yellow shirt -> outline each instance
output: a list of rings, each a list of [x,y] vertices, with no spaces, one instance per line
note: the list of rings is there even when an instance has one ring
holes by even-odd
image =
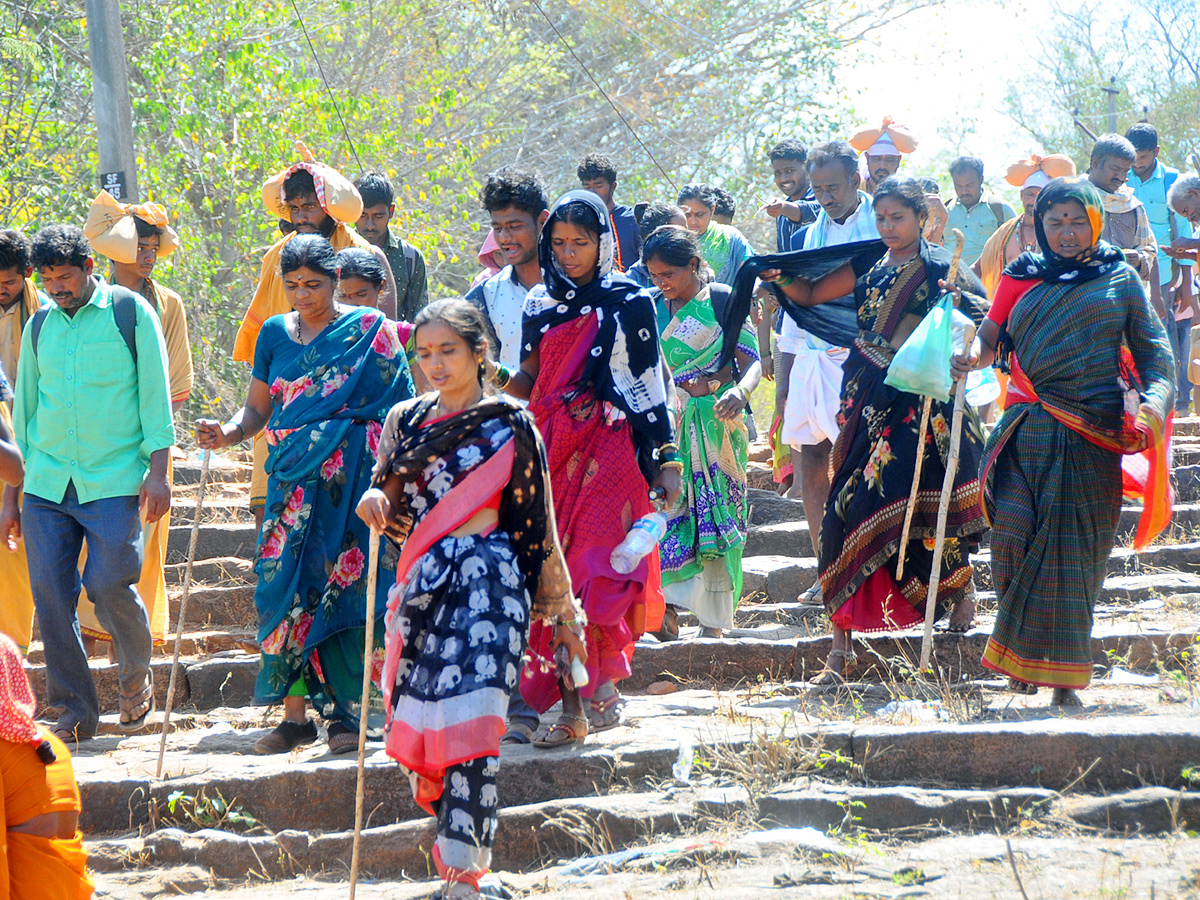
[[[151,296],[146,298],[158,313],[167,350],[170,400],[173,405],[187,400],[194,385],[194,370],[185,310],[179,294],[147,278]]]
[[[270,316],[289,313],[292,309],[285,295],[280,270],[280,258],[282,249],[295,233],[285,236],[269,248],[263,258],[260,278],[253,298],[236,336],[232,358],[236,361],[253,363],[256,340],[263,324]],[[352,246],[371,250],[371,245],[343,222],[339,222],[330,238],[330,242],[335,252]]]
[[[24,287],[24,296],[22,300],[14,303],[6,310],[0,310],[0,363],[11,388],[14,386],[17,373],[22,332],[24,324],[37,310],[42,302],[34,282],[26,277]]]

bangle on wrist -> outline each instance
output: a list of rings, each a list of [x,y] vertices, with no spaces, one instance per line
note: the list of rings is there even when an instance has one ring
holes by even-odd
[[[681,460],[675,459],[660,462],[660,469],[673,469],[681,473],[683,470],[683,464]]]
[[[790,285],[795,280],[793,275],[782,275],[777,278],[775,282],[778,286],[783,287]]]
[[[512,373],[508,368],[500,364],[496,364],[495,369],[495,373],[492,379],[494,385],[500,389],[504,389],[511,379]]]

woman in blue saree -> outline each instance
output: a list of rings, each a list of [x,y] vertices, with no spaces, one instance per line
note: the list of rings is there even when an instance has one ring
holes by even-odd
[[[255,567],[261,665],[255,692],[256,703],[284,703],[284,722],[254,745],[259,753],[284,753],[317,739],[316,725],[306,716],[306,698],[327,722],[330,751],[347,752],[357,746],[365,636],[368,528],[354,513],[356,499],[368,488],[383,421],[392,405],[413,395],[411,376],[395,323],[374,310],[335,303],[338,272],[335,253],[326,238],[301,234],[288,243],[280,257],[284,288],[295,312],[271,317],[259,333],[251,382],[244,406],[226,424],[204,419],[196,422],[197,441],[202,448],[215,449],[245,440],[264,428],[269,449],[266,515],[259,536]],[[381,556],[379,587],[375,596],[377,632],[372,667],[381,669],[387,585],[394,577],[396,557],[390,550]],[[370,715],[382,727],[382,705]]]

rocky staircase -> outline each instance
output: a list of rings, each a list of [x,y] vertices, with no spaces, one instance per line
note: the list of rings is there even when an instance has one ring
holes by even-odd
[[[1177,503],[1172,531],[1142,555],[1120,546],[1113,554],[1092,637],[1098,676],[1082,716],[1053,714],[1045,697],[1015,698],[978,663],[995,612],[987,547],[974,558],[980,597],[976,628],[965,635],[936,635],[937,678],[929,683],[910,679],[920,640],[918,632],[872,635],[858,645],[863,680],[833,689],[807,685],[829,650],[828,627],[819,607],[798,601],[817,569],[801,507],[770,490],[764,448],[754,448],[752,527],[744,554],[745,586],[734,629],[720,640],[698,639],[695,624],[684,620],[683,640],[664,644],[646,636],[634,656],[623,726],[565,749],[504,748],[499,789],[503,808],[494,868],[517,871],[700,831],[728,821],[814,827],[839,832],[1004,831],[1029,820],[1099,831],[1171,832],[1200,819],[1200,719],[1197,615],[1200,610],[1200,419],[1176,425]],[[92,663],[105,711],[100,736],[78,747],[75,763],[85,806],[81,821],[102,894],[156,897],[167,879],[174,892],[210,889],[222,880],[283,879],[305,874],[344,879],[354,818],[355,759],[326,754],[323,742],[282,757],[255,757],[251,745],[278,720],[278,712],[252,706],[255,675],[254,526],[246,507],[248,468],[243,458],[214,457],[184,631],[180,677],[163,778],[154,778],[161,712],[148,733],[127,738],[116,731],[116,669],[98,656]],[[428,878],[433,824],[411,801],[407,781],[378,744],[368,745],[363,872],[374,879]],[[168,577],[175,622],[200,470],[195,459],[177,465]],[[153,669],[160,710],[165,700],[173,647],[170,640],[156,651]],[[44,669],[36,635],[27,665],[36,691],[44,698]],[[1133,531],[1137,509],[1122,512],[1123,542]]]

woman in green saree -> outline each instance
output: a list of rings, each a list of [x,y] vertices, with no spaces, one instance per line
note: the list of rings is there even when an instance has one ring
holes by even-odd
[[[721,323],[725,318],[732,291],[721,283],[706,284],[699,275],[703,260],[697,238],[688,230],[669,225],[656,230],[645,243],[642,258],[661,296],[660,309],[662,353],[672,372],[681,407],[676,430],[684,467],[682,496],[668,512],[668,531],[660,545],[664,596],[669,605],[690,610],[699,618],[703,637],[718,637],[733,624],[733,612],[742,587],[742,554],[748,523],[747,485],[748,435],[742,411],[762,376],[757,340],[749,320],[742,322],[733,365],[719,366],[724,334]]]

